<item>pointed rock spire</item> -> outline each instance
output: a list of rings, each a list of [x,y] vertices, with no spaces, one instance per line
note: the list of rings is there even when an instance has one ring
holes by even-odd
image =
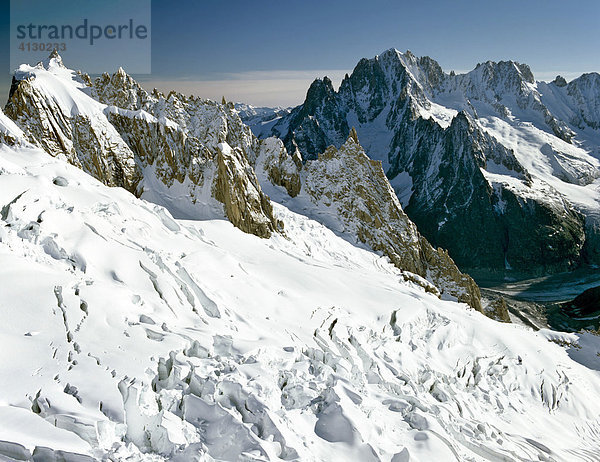
[[[353,140],[355,144],[357,144],[358,146],[359,142],[357,132],[356,133],[355,127],[352,127],[349,134],[348,139],[348,141]]]
[[[557,86],[559,87],[563,87],[567,86],[567,82],[565,78],[563,76],[559,75],[554,79],[553,83]]]
[[[47,69],[50,67],[65,67],[63,63],[62,58],[59,54],[56,48],[54,48],[47,59],[42,62],[44,67]]]

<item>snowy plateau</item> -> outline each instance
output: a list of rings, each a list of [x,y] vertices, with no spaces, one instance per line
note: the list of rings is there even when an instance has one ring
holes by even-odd
[[[432,287],[436,280],[415,275],[411,278],[388,257],[319,220],[307,191],[290,200],[283,186],[270,183],[263,159],[282,157],[277,181],[295,168],[278,139],[260,143],[240,121],[233,105],[186,99],[180,95],[145,95],[122,71],[93,83],[86,76],[66,69],[56,56],[44,64],[20,67],[6,113],[0,121],[0,460],[70,461],[279,461],[600,461],[600,337],[591,333],[564,333],[496,321]],[[328,163],[310,166],[310,185],[326,180],[318,174],[344,164],[343,153],[352,151],[357,172],[363,163],[358,143],[349,138],[344,149],[329,151]],[[169,151],[164,163],[146,153],[156,132]],[[407,246],[421,239],[392,200],[396,220],[405,224]],[[197,167],[179,175],[185,145],[193,140],[196,153],[187,160]],[[303,188],[307,180],[295,176]],[[266,198],[258,181],[273,199]],[[312,189],[325,190],[325,182]]]

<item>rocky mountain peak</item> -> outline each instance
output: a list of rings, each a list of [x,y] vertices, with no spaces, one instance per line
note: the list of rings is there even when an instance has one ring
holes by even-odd
[[[313,111],[326,100],[334,95],[335,91],[331,80],[326,76],[322,79],[315,79],[308,89],[305,102],[306,106],[305,107],[307,112]]]
[[[597,156],[585,153],[598,151],[592,133],[575,132],[585,128],[600,129],[600,80],[597,75],[587,74],[568,83],[565,90],[558,86],[535,81],[529,66],[514,61],[484,62],[466,74],[446,74],[435,60],[390,49],[373,58],[360,60],[351,74],[343,80],[337,93],[321,83],[312,85],[311,99],[282,117],[274,125],[271,133],[282,138],[289,152],[300,151],[305,161],[315,159],[330,146],[341,147],[347,140],[353,126],[369,157],[379,160],[411,219],[434,245],[449,249],[455,261],[464,269],[489,268],[492,273],[518,269],[533,276],[549,271],[563,271],[571,268],[582,255],[583,221],[568,200],[563,202],[554,187],[561,188],[561,182],[586,186],[599,176]],[[536,249],[519,244],[527,223],[541,230],[536,236]],[[569,234],[568,245],[557,248],[554,236]],[[576,135],[587,141],[586,148],[571,141]],[[463,224],[470,221],[480,232],[474,232]],[[554,251],[547,253],[542,242],[547,242]],[[595,235],[594,226],[586,226]]]
[[[555,79],[553,81],[554,84],[559,87],[563,87],[567,86],[567,82],[565,78],[560,75],[557,75]]]
[[[348,142],[352,141],[353,142],[358,145],[359,145],[358,136],[355,128],[353,127],[352,127],[349,134],[348,138]]]
[[[47,59],[41,62],[40,64],[42,64],[45,69],[48,69],[52,67],[66,68],[63,62],[62,58],[59,54],[56,48],[54,48]]]
[[[51,63],[59,58],[52,58],[49,68],[22,66],[15,77],[14,87],[6,107],[6,113],[23,131],[28,140],[52,155],[65,155],[68,161],[110,186],[121,186],[137,195],[166,207],[177,217],[189,218],[226,217],[236,226],[246,232],[267,238],[282,226],[274,217],[269,199],[261,190],[249,160],[257,144],[250,131],[242,122],[231,104],[225,105],[172,93],[166,99],[149,94],[121,68],[112,75],[104,74],[93,83],[84,81],[77,73]]]
[[[485,89],[492,89],[499,94],[510,92],[520,92],[524,83],[534,84],[535,80],[533,74],[528,65],[519,63],[514,61],[501,61],[497,62],[491,61],[478,64],[474,70],[467,74],[472,82],[476,82]]]
[[[285,187],[289,195],[298,199],[299,211],[340,232],[343,237],[353,243],[357,241],[388,257],[397,268],[403,271],[403,276],[406,280],[419,285],[429,292],[463,301],[478,310],[482,310],[478,287],[470,277],[461,273],[446,252],[434,249],[418,232],[415,226],[404,212],[383,170],[381,162],[369,158],[360,144],[356,130],[352,127],[345,142],[338,148],[330,146],[318,155],[317,159],[308,161],[303,165],[295,162],[285,151],[281,142],[270,138],[263,141],[265,148],[257,160],[257,170],[262,181]],[[294,202],[284,199],[288,207],[294,208]],[[296,181],[300,181],[300,187],[294,187]],[[498,313],[486,314],[498,318]]]
[[[600,93],[600,74],[595,72],[585,73],[568,83],[569,93],[573,93],[572,89],[576,87],[582,91],[586,92],[586,97],[590,98],[595,101]]]
[[[148,101],[150,97],[146,91],[129,75],[125,71],[121,66],[117,71],[111,75],[107,73],[103,73],[100,77],[96,78],[93,84],[92,96],[99,101],[104,104],[112,105],[131,110],[139,110],[143,108]]]
[[[390,49],[380,55],[379,58],[385,69],[387,75],[387,79],[392,81],[396,80],[400,81],[404,80],[405,74],[408,74],[408,81],[412,80],[414,83],[419,85],[426,90],[436,89],[445,81],[445,74],[439,64],[433,59],[428,56],[417,57],[409,50],[403,53],[395,49]]]

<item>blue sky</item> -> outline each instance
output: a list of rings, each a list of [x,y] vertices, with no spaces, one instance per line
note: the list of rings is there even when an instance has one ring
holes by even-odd
[[[241,1],[185,0],[173,1],[152,0],[152,75],[136,76],[147,87],[156,86],[164,91],[173,88],[205,97],[218,98],[223,94],[230,100],[244,100],[253,104],[286,105],[300,104],[311,80],[326,74],[338,80],[363,57],[371,57],[391,47],[433,57],[447,70],[470,71],[479,61],[512,59],[529,64],[538,79],[548,79],[561,72],[568,79],[587,71],[600,71],[600,1],[584,0],[577,3],[551,0],[445,1],[422,0],[418,2],[377,0],[365,1],[265,0]],[[6,70],[0,86],[3,101],[8,90],[9,78],[8,2],[4,1],[0,25],[2,49],[0,59]]]

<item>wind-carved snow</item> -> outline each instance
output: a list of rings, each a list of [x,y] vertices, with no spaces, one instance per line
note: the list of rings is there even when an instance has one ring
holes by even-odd
[[[108,188],[65,162],[32,148],[0,146],[0,330],[2,379],[0,383],[0,455],[28,460],[33,452],[38,460],[78,457],[72,453],[114,460],[362,460],[366,461],[497,460],[594,460],[600,452],[599,337],[532,331],[519,326],[496,323],[462,304],[442,300],[403,278],[401,272],[377,254],[351,245],[318,223],[275,204],[275,215],[285,223],[285,234],[263,239],[242,232],[224,220],[192,221],[176,220],[162,207],[140,200],[120,188]]]

